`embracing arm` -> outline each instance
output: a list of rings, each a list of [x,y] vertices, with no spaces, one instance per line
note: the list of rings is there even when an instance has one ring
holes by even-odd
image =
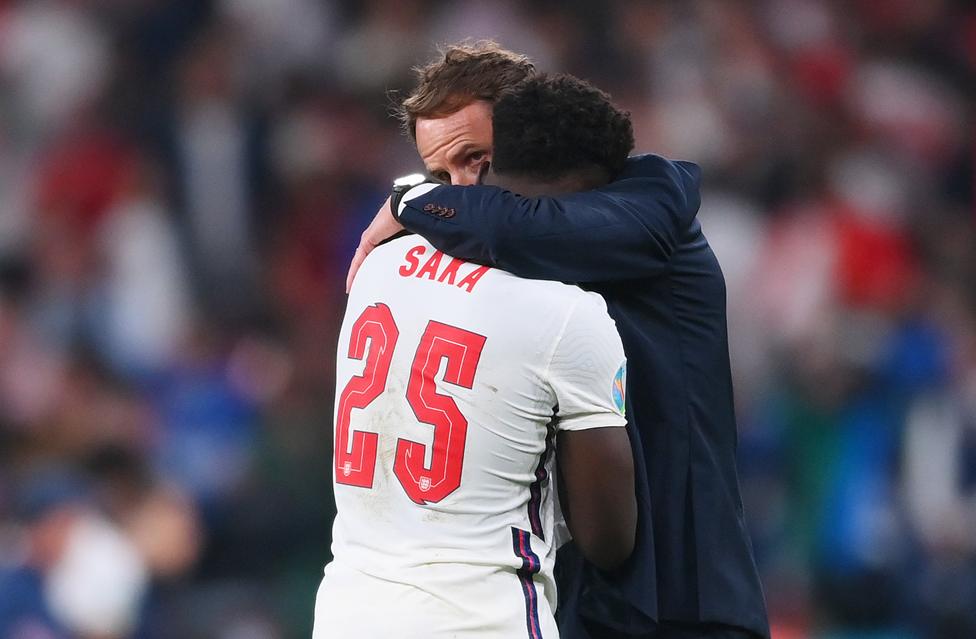
[[[609,281],[654,275],[665,269],[684,230],[691,224],[699,206],[699,170],[696,165],[649,155],[631,159],[620,178],[597,190],[554,197],[525,198],[495,187],[481,186],[462,187],[440,186],[403,200],[399,220],[406,228],[423,236],[441,250],[456,257],[495,266],[524,277],[577,282]]]

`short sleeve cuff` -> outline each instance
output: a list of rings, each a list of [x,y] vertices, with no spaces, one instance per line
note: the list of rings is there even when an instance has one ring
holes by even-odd
[[[612,412],[601,412],[597,413],[571,416],[563,418],[559,417],[557,423],[557,430],[562,431],[577,431],[597,428],[618,427],[626,427],[627,421],[623,416],[618,413]]]

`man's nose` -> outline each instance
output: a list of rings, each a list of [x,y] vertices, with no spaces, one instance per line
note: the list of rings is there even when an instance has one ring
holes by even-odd
[[[451,181],[451,185],[459,185],[466,186],[478,184],[479,178],[479,171],[476,167],[472,169],[464,168],[450,171]]]

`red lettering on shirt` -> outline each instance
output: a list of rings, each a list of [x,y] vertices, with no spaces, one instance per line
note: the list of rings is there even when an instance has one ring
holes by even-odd
[[[448,284],[453,285],[455,284],[455,277],[457,276],[459,267],[466,262],[456,258],[452,258],[452,260],[441,274],[437,281],[443,283],[444,283],[446,279]]]
[[[399,267],[399,274],[404,277],[407,277],[413,274],[419,266],[419,256],[423,255],[426,250],[424,246],[415,246],[408,251],[405,257],[407,263]]]
[[[491,268],[487,266],[481,266],[470,272],[463,280],[458,283],[458,288],[466,288],[467,292],[472,292],[474,287],[477,283]]]
[[[456,258],[450,257],[450,262],[442,268],[442,261],[446,254],[436,249],[421,267],[421,258],[427,253],[427,247],[418,244],[407,251],[404,257],[404,263],[399,266],[398,271],[402,277],[409,277],[422,278],[463,289],[468,293],[472,292],[478,281],[491,269],[486,266],[477,266]],[[460,270],[462,266],[469,266],[473,269],[462,278]]]
[[[440,261],[444,254],[437,249],[427,262],[417,274],[415,277],[420,278],[426,277],[431,280],[435,280],[437,275],[437,271],[440,266]]]

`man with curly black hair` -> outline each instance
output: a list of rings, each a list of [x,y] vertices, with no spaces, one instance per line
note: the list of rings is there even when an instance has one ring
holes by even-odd
[[[570,75],[535,75],[521,82],[498,99],[492,110],[493,136],[492,182],[524,196],[533,196],[589,190],[606,184],[622,171],[635,144],[630,115],[614,106],[607,94],[592,85]]]

